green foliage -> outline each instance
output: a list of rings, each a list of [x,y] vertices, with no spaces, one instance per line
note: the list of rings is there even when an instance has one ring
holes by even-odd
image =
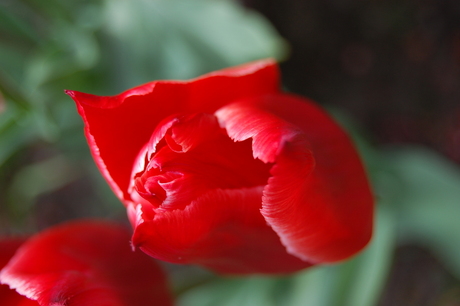
[[[456,276],[460,279],[460,170],[458,166],[425,149],[405,147],[386,152],[384,157],[391,166],[398,183],[393,202],[393,209],[397,211],[398,225],[401,240],[421,245],[430,248],[433,253],[438,255]]]
[[[190,1],[174,0],[140,1],[129,2],[121,0],[113,0],[105,2],[103,20],[103,28],[107,34],[107,44],[114,52],[107,52],[110,72],[106,75],[112,76],[115,83],[127,88],[155,79],[187,79],[218,69],[266,57],[284,58],[287,47],[268,22],[256,13],[242,8],[233,1],[223,0],[196,0]]]

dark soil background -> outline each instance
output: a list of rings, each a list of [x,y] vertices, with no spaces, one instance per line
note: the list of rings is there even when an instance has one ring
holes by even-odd
[[[332,0],[243,0],[244,5],[257,10],[268,18],[279,32],[291,45],[291,55],[281,66],[284,84],[290,91],[310,97],[322,104],[337,106],[348,111],[351,116],[369,132],[375,145],[382,146],[397,144],[419,144],[433,149],[460,165],[460,0],[394,0],[390,1]],[[380,306],[407,305],[460,305],[460,282],[452,277],[437,259],[425,250],[414,246],[405,246],[398,248],[389,280],[381,301]]]
[[[281,66],[285,84],[289,90],[312,98],[323,104],[337,105],[349,111],[355,119],[372,132],[378,144],[413,143],[426,145],[437,150],[460,164],[460,0],[396,0],[392,1],[328,0],[305,1],[301,0],[244,0],[247,6],[257,10],[267,17],[291,46],[291,55]]]

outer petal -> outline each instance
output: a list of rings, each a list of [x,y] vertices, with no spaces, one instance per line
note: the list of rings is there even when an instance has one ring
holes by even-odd
[[[238,142],[252,137],[254,156],[266,162],[275,161],[268,184],[264,190],[262,213],[268,223],[280,237],[288,252],[304,260],[315,263],[339,261],[352,255],[364,247],[372,236],[373,200],[364,170],[356,151],[348,138],[340,127],[323,111],[307,100],[299,97],[283,94],[277,94],[226,105],[215,113],[221,125],[225,127],[230,137]],[[314,163],[310,153],[310,149],[314,156]]]
[[[122,305],[130,306],[141,305],[172,305],[165,283],[165,278],[161,271],[150,258],[146,257],[141,253],[132,252],[128,243],[130,234],[124,227],[106,222],[94,221],[81,221],[58,226],[38,234],[29,240],[22,246],[4,269],[0,272],[0,281],[8,285],[29,298],[37,301],[42,305],[64,305],[68,306],[77,305],[113,306]]]
[[[129,199],[127,192],[131,172],[135,158],[143,146],[147,142],[158,123],[166,117],[179,112],[203,112],[212,113],[220,107],[234,100],[278,91],[278,70],[273,60],[264,60],[215,72],[194,80],[181,82],[177,81],[161,81],[148,83],[115,96],[107,97],[101,97],[74,91],[65,91],[75,100],[79,112],[85,123],[85,132],[93,155],[101,171],[117,195],[122,199]]]
[[[13,306],[38,306],[39,304],[35,301],[27,298],[19,294],[14,290],[10,289],[7,285],[0,285],[0,305]],[[21,238],[9,238],[0,240],[0,270],[4,267],[15,253],[18,248],[22,245],[25,239]]]
[[[222,273],[242,274],[249,273],[288,273],[305,268],[312,265],[286,252],[277,235],[266,223],[259,211],[261,205],[262,187],[255,187],[246,189],[215,190],[209,192],[192,203],[183,210],[161,211],[152,214],[148,208],[144,209],[141,205],[137,205],[137,217],[138,221],[133,238],[133,244],[139,247],[148,254],[156,258],[175,263],[192,263],[201,265]]]

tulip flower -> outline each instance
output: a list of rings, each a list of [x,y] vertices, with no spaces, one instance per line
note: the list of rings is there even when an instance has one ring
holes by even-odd
[[[133,252],[129,244],[130,232],[122,226],[108,222],[96,221],[77,221],[57,226],[37,234],[26,241],[6,239],[0,241],[0,264],[5,265],[0,273],[0,283],[9,285],[10,289],[5,285],[0,287],[0,304],[11,306],[51,305],[56,306],[88,306],[92,305],[105,306],[140,306],[149,305],[168,306],[173,304],[167,288],[165,276],[158,265],[150,258],[141,252]]]
[[[365,171],[354,146],[342,128],[324,111],[309,99],[284,92],[280,89],[278,67],[272,59],[255,62],[217,71],[189,81],[154,81],[113,96],[99,96],[73,91],[66,91],[74,100],[85,124],[85,133],[96,164],[115,193],[125,205],[134,230],[131,243],[149,255],[168,262],[200,265],[221,273],[241,274],[254,273],[289,273],[317,264],[341,261],[357,253],[367,244],[372,234],[373,198]]]

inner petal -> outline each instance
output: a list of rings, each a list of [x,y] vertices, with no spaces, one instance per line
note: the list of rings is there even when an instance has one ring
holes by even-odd
[[[215,116],[208,114],[194,114],[190,115],[176,116],[171,120],[165,122],[169,126],[165,132],[164,126],[156,129],[163,135],[154,134],[155,144],[149,143],[145,152],[138,157],[138,161],[145,163],[138,172],[134,174],[134,183],[131,193],[137,193],[131,197],[137,199],[141,198],[151,204],[156,208],[169,209],[182,209],[205,193],[217,189],[231,189],[248,188],[256,186],[264,186],[267,182],[272,164],[266,164],[253,157],[251,140],[236,142],[229,138],[225,130],[220,127]]]

